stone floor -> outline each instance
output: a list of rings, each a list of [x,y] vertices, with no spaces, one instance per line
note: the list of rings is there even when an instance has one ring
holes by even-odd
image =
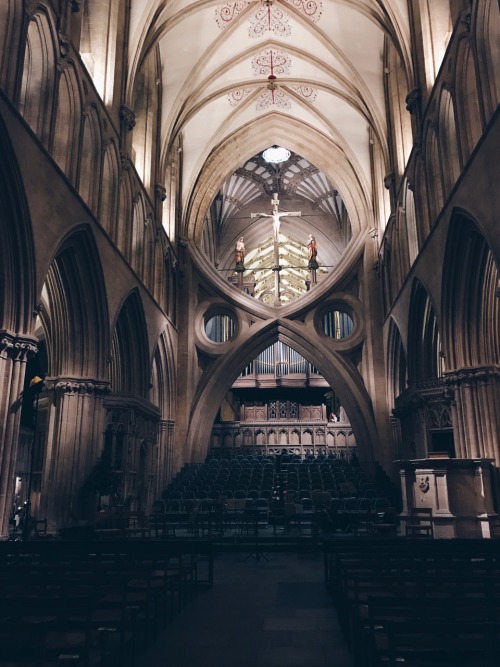
[[[202,592],[168,627],[149,651],[139,656],[137,667],[352,667],[353,663],[337,623],[335,610],[323,582],[323,563],[321,555],[298,558],[297,553],[266,553],[268,560],[243,553],[224,553],[216,556],[214,567],[214,586],[210,590]]]

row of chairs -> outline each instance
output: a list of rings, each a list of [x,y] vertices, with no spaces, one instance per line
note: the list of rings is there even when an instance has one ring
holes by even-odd
[[[0,664],[12,667],[51,667],[70,664],[76,667],[108,667],[112,665],[134,667],[137,651],[155,640],[160,630],[193,598],[199,587],[197,550],[207,551],[192,542],[188,544],[176,543],[175,550],[170,552],[169,545],[151,543],[145,551],[142,544],[106,542],[85,543],[55,541],[0,543]]]
[[[337,610],[339,622],[354,656],[356,667],[398,667],[402,664],[412,667],[454,667],[458,665],[474,667],[493,667],[498,665],[498,643],[500,639],[500,558],[497,546],[490,540],[418,540],[399,538],[387,540],[325,540],[325,568],[326,582]]]

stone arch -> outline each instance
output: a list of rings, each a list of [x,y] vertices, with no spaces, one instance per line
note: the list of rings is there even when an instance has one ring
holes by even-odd
[[[395,399],[406,389],[407,381],[407,365],[405,352],[398,326],[391,316],[389,326],[387,363],[388,371],[388,403],[391,408],[395,408]]]
[[[6,93],[9,98],[14,98],[15,94],[16,81],[19,79],[19,61],[18,57],[19,51],[19,44],[21,37],[23,27],[24,11],[23,3],[18,2],[18,0],[5,0],[0,5],[0,86]]]
[[[0,117],[0,181],[2,185],[0,189],[0,260],[2,268],[0,272],[0,330],[28,334],[32,332],[34,322],[33,311],[36,304],[35,297],[36,292],[35,255],[31,224],[24,186],[9,135],[3,122]]]
[[[500,301],[498,297],[499,275],[498,264],[487,242],[474,219],[465,212],[457,210],[453,215],[446,247],[442,287],[443,299],[444,340],[449,369],[454,369],[500,363]]]
[[[439,100],[439,134],[441,161],[441,165],[446,165],[446,168],[441,168],[445,183],[445,194],[449,193],[455,184],[461,170],[461,166],[457,134],[455,116],[454,103],[453,98],[449,90],[443,86]]]
[[[498,37],[498,26],[500,19],[500,10],[497,0],[486,0],[482,3],[477,2],[473,4],[473,30],[475,35],[478,63],[481,70],[487,74],[481,79],[482,91],[482,98],[484,105],[486,118],[489,119],[498,105],[500,97],[500,69],[498,65],[500,58],[500,41]]]
[[[100,207],[99,218],[104,228],[109,232],[114,226],[114,219],[116,216],[118,185],[119,162],[117,150],[114,142],[112,139],[106,147],[103,158],[102,177],[102,186]]]
[[[200,168],[200,172],[188,195],[185,217],[181,234],[193,242],[196,248],[201,247],[203,240],[203,226],[207,212],[221,184],[240,164],[243,160],[248,159],[271,144],[282,143],[290,149],[309,159],[327,175],[332,174],[332,181],[336,184],[349,213],[353,236],[357,236],[373,217],[372,206],[367,183],[363,182],[353,164],[347,163],[342,147],[323,134],[304,125],[300,121],[283,117],[279,114],[271,113],[266,116],[250,123],[225,139],[212,153]],[[238,145],[238,151],[234,150],[234,144]]]
[[[80,134],[81,110],[81,97],[77,77],[73,63],[70,63],[62,72],[59,79],[56,123],[54,136],[53,157],[61,169],[72,183],[75,184],[78,159],[72,151],[68,150],[68,146],[78,146]]]
[[[115,225],[112,231],[112,237],[120,251],[126,256],[126,239],[128,235],[128,231],[131,225],[131,210],[133,195],[133,189],[129,170],[127,169],[122,174],[120,181],[118,215],[115,219]]]
[[[42,306],[41,317],[46,331],[49,357],[49,374],[53,376],[64,375],[75,377],[87,377],[97,379],[107,379],[108,374],[109,338],[107,298],[103,287],[105,283],[98,249],[90,229],[85,226],[74,232],[62,242],[48,270],[42,293]]]
[[[194,460],[203,460],[208,447],[210,432],[205,425],[212,423],[224,396],[243,369],[265,349],[278,340],[292,347],[318,369],[330,386],[334,386],[340,401],[345,408],[350,417],[361,457],[372,458],[377,435],[370,398],[359,375],[353,366],[321,339],[311,335],[310,329],[303,324],[286,320],[276,320],[250,330],[236,341],[230,353],[217,359],[202,376],[193,400],[187,439],[188,448]],[[197,404],[206,406],[203,413],[196,409]]]
[[[157,46],[148,55],[142,64],[135,82],[134,99],[133,107],[136,121],[132,137],[132,144],[134,155],[134,163],[137,171],[146,189],[150,189],[152,185],[152,179],[156,171],[158,156],[158,135],[160,96],[161,91],[158,82],[161,78],[161,66],[159,50]]]
[[[419,242],[417,230],[417,224],[415,204],[413,190],[410,185],[410,184],[406,179],[405,183],[404,194],[404,205],[406,229],[408,241],[408,251],[410,266],[415,262],[419,252]]]
[[[143,273],[144,255],[145,249],[146,211],[143,197],[140,192],[135,199],[133,205],[132,225],[129,243],[129,248],[126,256],[132,266],[137,274],[142,277]]]
[[[479,92],[476,75],[476,63],[471,41],[467,39],[460,39],[457,55],[457,63],[455,73],[455,84],[458,98],[461,102],[456,108],[463,162],[467,160],[482,134],[482,114],[479,102]]]
[[[428,292],[424,286],[419,280],[415,278],[412,289],[409,311],[407,360],[408,364],[408,384],[440,377],[442,374],[441,339],[435,310]]]
[[[156,247],[155,238],[155,229],[154,214],[150,211],[145,218],[143,226],[143,251],[141,273],[141,278],[143,283],[150,293],[154,294],[154,286],[155,264],[156,259],[155,254]]]
[[[417,223],[417,232],[419,247],[422,247],[430,232],[429,210],[428,201],[424,162],[422,159],[417,159],[415,167],[415,179],[414,192],[419,194],[415,203]]]
[[[101,148],[102,144],[101,131],[98,114],[96,108],[92,106],[84,112],[83,132],[80,156],[79,193],[95,216],[97,214],[101,168]]]
[[[167,328],[160,335],[153,357],[150,398],[151,402],[159,407],[162,419],[171,419],[175,418],[176,408],[175,397],[176,399],[176,376],[174,360],[174,350],[171,338]]]
[[[111,388],[114,394],[130,396],[146,397],[149,392],[149,372],[150,366],[147,330],[143,306],[137,289],[135,289],[126,298],[120,310],[113,333],[111,348]]]
[[[31,18],[28,25],[24,61],[24,67],[20,94],[19,107],[20,112],[46,148],[49,144],[51,123],[52,119],[56,64],[56,41],[54,23],[48,11],[39,8]]]
[[[444,205],[444,190],[441,163],[440,147],[435,128],[433,123],[429,123],[426,130],[425,147],[425,163],[427,179],[427,187],[426,189],[430,206],[430,221],[433,226]]]

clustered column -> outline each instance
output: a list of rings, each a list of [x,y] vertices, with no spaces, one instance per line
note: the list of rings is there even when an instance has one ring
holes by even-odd
[[[15,466],[17,454],[23,390],[27,359],[36,353],[37,347],[35,339],[19,336],[4,331],[0,335],[0,480],[0,537],[8,534],[10,512],[13,499]]]
[[[46,384],[49,395],[49,412],[47,426],[47,442],[43,484],[43,511],[51,527],[61,526],[77,519],[90,518],[84,514],[91,507],[85,500],[82,487],[103,448],[103,437],[105,421],[104,398],[109,392],[109,383],[88,379],[58,378],[46,380]]]

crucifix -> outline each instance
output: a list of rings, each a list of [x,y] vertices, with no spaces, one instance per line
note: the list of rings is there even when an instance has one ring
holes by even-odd
[[[274,305],[277,306],[281,305],[280,288],[280,272],[282,268],[279,262],[279,242],[280,220],[282,217],[293,216],[301,216],[301,212],[278,212],[279,202],[277,193],[274,193],[271,201],[272,209],[272,214],[260,213],[251,213],[251,218],[255,218],[268,217],[273,219],[274,260],[274,264],[273,269],[275,277],[275,292]]]

